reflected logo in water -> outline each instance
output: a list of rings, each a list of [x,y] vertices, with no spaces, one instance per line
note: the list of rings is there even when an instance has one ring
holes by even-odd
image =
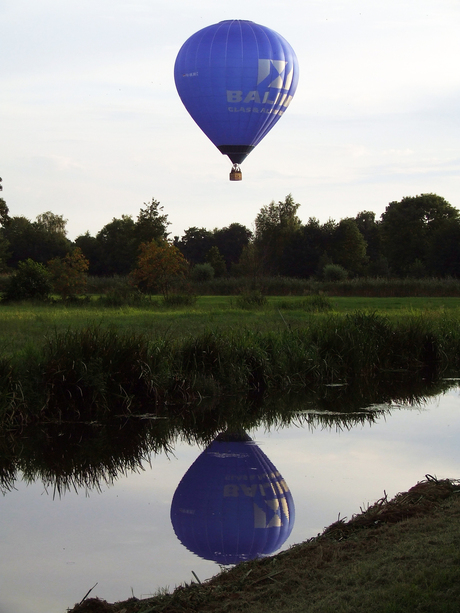
[[[272,554],[282,546],[292,531],[295,515],[294,504],[291,493],[285,481],[269,459],[246,433],[226,433],[220,435],[206,448],[189,469],[177,487],[171,506],[171,521],[177,537],[187,549],[203,558],[223,564],[235,564],[242,561]]]

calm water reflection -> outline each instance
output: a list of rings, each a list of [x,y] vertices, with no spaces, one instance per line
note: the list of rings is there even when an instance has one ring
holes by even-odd
[[[132,589],[137,597],[146,596],[160,587],[171,587],[193,579],[192,570],[202,581],[219,571],[218,563],[196,556],[177,538],[171,523],[171,505],[190,469],[206,447],[164,439],[174,451],[151,457],[151,466],[143,457],[148,455],[149,446],[138,428],[133,426],[130,443],[122,443],[125,461],[115,461],[107,450],[104,462],[106,472],[97,489],[86,488],[67,491],[61,496],[53,496],[54,484],[51,468],[45,468],[44,457],[48,453],[51,465],[60,457],[78,468],[85,457],[89,458],[79,479],[97,462],[88,446],[79,457],[70,452],[71,442],[58,447],[65,435],[57,431],[51,451],[47,446],[35,453],[35,465],[29,449],[21,465],[31,480],[35,472],[42,477],[27,484],[16,477],[17,462],[8,454],[2,461],[4,487],[15,485],[1,499],[0,613],[62,613],[76,602],[98,581],[93,594],[112,602],[129,597]],[[319,418],[317,405],[309,402],[288,427],[280,427],[280,422],[250,429],[248,433],[269,463],[264,470],[287,484],[295,503],[295,526],[287,522],[282,549],[315,535],[338,518],[359,512],[360,507],[381,497],[384,491],[390,496],[407,489],[429,473],[440,478],[460,477],[459,420],[460,402],[459,389],[456,385],[443,394],[422,400],[419,405],[411,406],[397,400],[369,407],[377,413],[360,412],[347,420],[341,412],[335,422],[333,407],[322,406]],[[273,523],[282,525],[286,518],[286,490],[273,485],[279,496],[277,502],[258,501],[258,508],[271,509]],[[128,461],[128,448],[138,439],[137,461]],[[115,476],[118,467],[127,472],[110,485],[111,470]],[[254,480],[240,480],[251,494]],[[189,501],[178,508],[190,509]],[[141,463],[144,470],[131,471]],[[42,469],[38,474],[36,467],[38,461]],[[230,478],[225,485],[236,485]]]
[[[218,436],[199,456],[185,474],[174,493],[171,508],[171,521],[176,535],[185,547],[202,558],[224,565],[236,564],[247,560],[269,555],[279,550],[292,532],[295,519],[295,507],[288,485],[271,461],[244,431],[236,432],[226,431]]]

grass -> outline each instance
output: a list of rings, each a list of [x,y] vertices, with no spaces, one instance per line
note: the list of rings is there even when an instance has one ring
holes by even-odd
[[[309,325],[313,316],[317,321],[321,313],[332,311],[339,314],[350,313],[357,310],[376,312],[383,315],[411,318],[416,312],[430,312],[431,316],[450,313],[453,317],[460,316],[460,298],[329,298],[318,314],[318,309],[311,308],[311,299],[304,296],[268,297],[266,306],[250,310],[237,307],[235,297],[227,296],[201,296],[194,306],[167,308],[155,301],[151,305],[133,306],[103,307],[95,300],[89,305],[33,305],[29,304],[0,306],[0,355],[11,356],[43,343],[46,338],[57,333],[98,325],[104,328],[112,328],[122,333],[141,333],[150,337],[159,336],[170,339],[199,334],[210,329],[231,330],[245,327],[262,331]]]
[[[447,371],[460,370],[460,312],[456,305],[429,309],[348,310],[347,302],[340,310],[332,310],[330,301],[316,297],[292,299],[279,298],[250,310],[232,307],[232,302],[213,297],[186,309],[153,306],[149,309],[84,307],[59,305],[47,306],[2,307],[0,314],[0,425],[23,427],[32,420],[104,420],[114,415],[129,415],[161,410],[166,406],[194,402],[204,397],[219,399],[228,394],[263,393],[293,389],[302,390],[327,383],[350,383],[359,380],[369,383],[373,378],[394,377],[394,372],[433,381]]]
[[[425,480],[391,500],[384,497],[346,522],[340,519],[317,537],[272,557],[243,563],[212,578],[176,588],[171,594],[161,590],[156,596],[140,600],[133,598],[112,605],[96,598],[87,598],[71,609],[71,613],[121,612],[126,613],[177,613],[181,612],[196,613],[264,613],[269,603],[283,613],[411,613],[415,611],[429,613],[457,613],[460,608],[460,487],[457,481],[441,480],[428,476]]]

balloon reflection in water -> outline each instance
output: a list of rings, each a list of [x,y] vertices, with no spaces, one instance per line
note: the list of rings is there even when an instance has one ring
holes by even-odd
[[[171,520],[176,535],[185,547],[202,558],[215,561],[221,564],[236,564],[242,561],[272,554],[280,548],[292,531],[295,515],[293,499],[288,487],[274,465],[245,432],[235,433],[226,432],[219,435],[200,455],[181,480],[174,495],[171,508]]]

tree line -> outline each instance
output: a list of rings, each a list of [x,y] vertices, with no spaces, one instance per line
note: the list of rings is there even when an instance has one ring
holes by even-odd
[[[113,219],[94,236],[87,232],[72,241],[67,238],[66,221],[61,215],[45,212],[32,221],[23,216],[11,216],[5,200],[0,199],[0,266],[3,272],[15,271],[20,263],[29,260],[45,265],[51,260],[62,259],[78,249],[89,263],[88,274],[99,276],[126,275],[134,271],[148,244],[161,245],[163,250],[173,247],[188,262],[189,271],[197,280],[221,276],[278,275],[299,278],[342,278],[363,276],[420,277],[460,277],[460,212],[441,196],[432,193],[406,197],[399,201],[390,202],[378,220],[373,212],[365,211],[338,221],[330,219],[324,223],[313,217],[303,224],[298,215],[299,205],[289,193],[284,200],[263,206],[255,218],[253,231],[238,223],[211,230],[201,227],[190,227],[179,237],[170,238],[168,217],[160,203],[154,199],[141,208],[136,218],[126,215]]]

